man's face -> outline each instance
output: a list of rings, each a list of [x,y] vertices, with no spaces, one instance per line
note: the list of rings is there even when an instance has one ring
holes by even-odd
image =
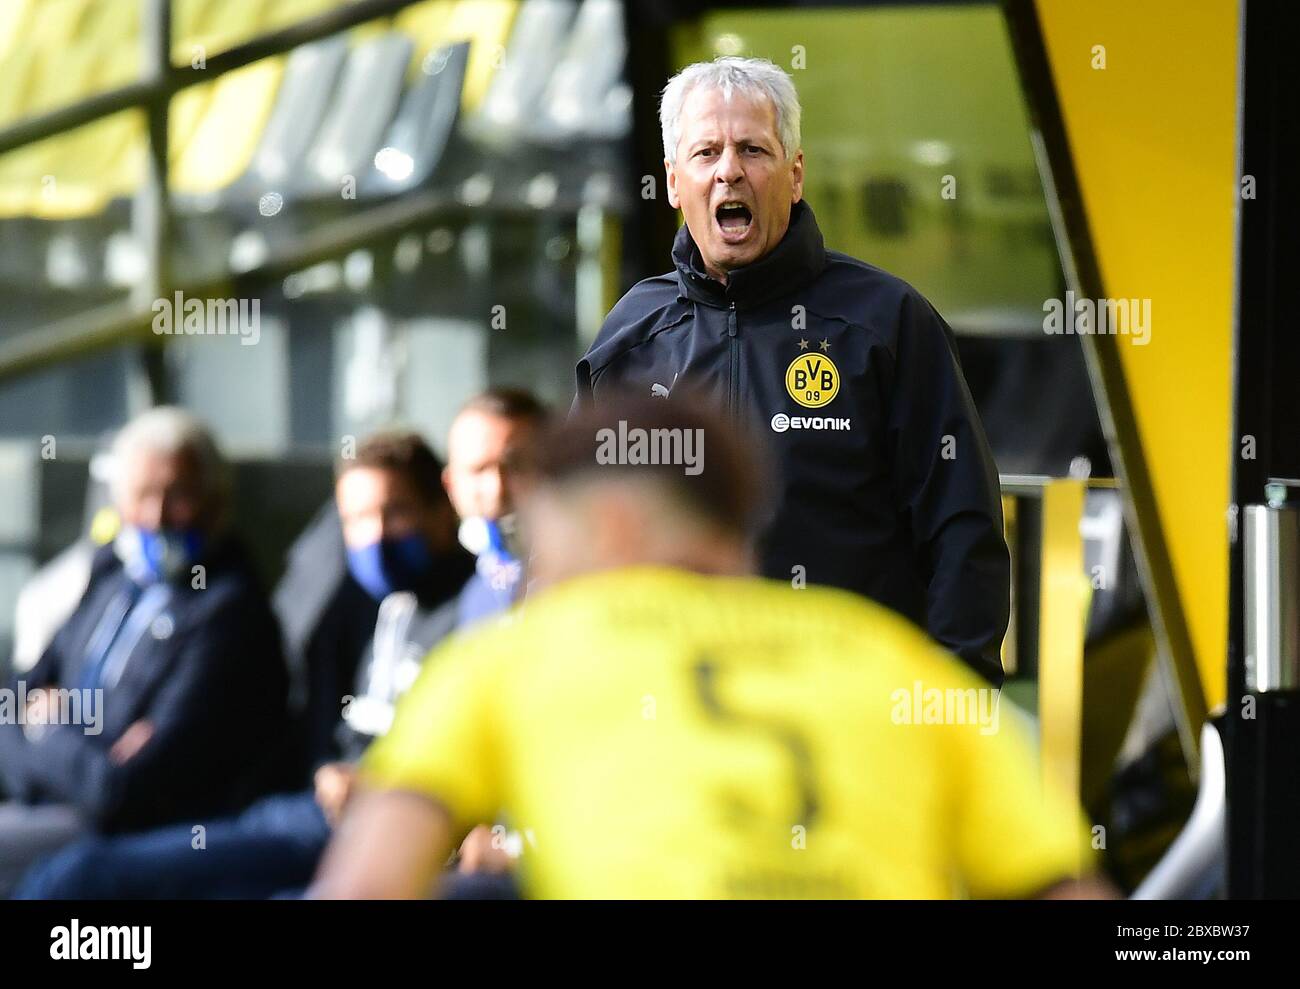
[[[191,451],[167,452],[138,448],[127,453],[124,466],[125,480],[120,491],[118,509],[124,524],[152,531],[163,529],[173,531],[206,527],[211,510],[202,487],[198,460]]]
[[[383,539],[400,539],[415,532],[423,534],[431,549],[438,551],[449,541],[446,522],[438,508],[421,499],[405,476],[395,471],[359,465],[344,472],[335,484],[336,504],[342,524],[344,539],[347,549],[359,549]]]
[[[476,517],[495,520],[511,513],[514,509],[521,468],[525,467],[528,454],[534,439],[535,427],[527,421],[507,418],[476,411],[467,411],[458,416],[453,423],[448,436],[448,463],[443,474],[443,482],[455,510],[462,519]]]
[[[787,160],[777,132],[775,108],[768,99],[754,99],[736,91],[728,101],[718,89],[697,88],[689,94],[682,108],[680,137],[674,161],[665,160],[670,205],[682,209],[689,232],[699,249],[708,274],[724,282],[729,271],[754,263],[775,248],[788,229],[791,207],[802,198],[803,160],[801,151]]]

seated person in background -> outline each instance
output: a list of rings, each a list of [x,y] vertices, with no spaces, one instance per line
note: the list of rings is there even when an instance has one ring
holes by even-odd
[[[348,574],[347,554],[333,489],[327,501],[295,539],[286,555],[286,568],[271,595],[272,608],[280,624],[290,676],[290,702],[294,739],[297,745],[296,771],[285,787],[295,789],[321,764],[342,757],[336,737],[340,711],[340,698],[352,692],[375,629],[379,603]]]
[[[459,627],[503,610],[517,599],[522,589],[522,564],[515,544],[515,482],[521,471],[528,471],[528,461],[548,412],[535,396],[522,389],[498,388],[479,393],[464,404],[450,426],[448,437],[448,461],[442,480],[460,520],[459,541],[476,556],[476,572],[461,593]]]
[[[516,513],[518,479],[529,472],[539,432],[545,426],[549,411],[527,390],[506,387],[490,389],[471,398],[461,407],[448,432],[448,464],[443,473],[444,485],[461,521],[459,533],[460,543],[476,555],[475,573],[460,594],[458,624],[459,629],[507,608],[522,596],[524,569],[517,544]],[[504,874],[514,863],[499,834],[482,825],[475,828],[461,845],[458,868],[461,873]],[[484,876],[467,884],[467,895],[477,895],[475,883],[487,883],[489,890],[495,881]],[[514,891],[508,876],[497,887]]]
[[[458,412],[450,426],[447,441],[448,462],[441,475],[443,485],[460,520],[459,542],[477,557],[476,571],[460,593],[458,627],[501,610],[513,601],[521,587],[521,562],[511,553],[509,535],[513,510],[513,477],[547,411],[527,390],[497,387],[472,397]],[[289,569],[273,598],[299,671],[304,697],[302,719],[309,766],[340,759],[336,729],[340,697],[350,692],[357,678],[359,660],[375,628],[378,604],[353,578],[330,583],[321,576],[346,568],[346,556],[336,503],[332,499],[293,546]]]
[[[8,802],[0,803],[0,896],[4,896],[31,861],[88,831],[117,832],[234,810],[251,799],[250,781],[266,750],[276,747],[284,721],[287,681],[276,624],[245,552],[227,530],[228,470],[211,434],[184,410],[162,406],[143,413],[120,430],[112,449],[112,492],[123,525],[114,543],[96,552],[88,585],[77,607],[32,669],[9,683],[9,695],[25,699],[17,717],[0,719],[0,775]]]
[[[378,434],[360,444],[353,459],[339,461],[335,492],[350,574],[380,605],[370,645],[359,663],[356,693],[335,699],[343,711],[337,732],[343,759],[318,766],[311,789],[265,798],[237,817],[203,822],[201,836],[187,826],[116,838],[82,842],[33,868],[16,894],[23,898],[257,898],[302,888],[310,879],[351,786],[352,763],[372,738],[388,730],[395,698],[409,686],[431,646],[454,629],[459,619],[459,594],[474,571],[472,558],[456,544],[456,518],[443,485],[444,472],[434,453],[416,434]],[[457,455],[482,459],[477,443],[455,445]]]
[[[934,724],[910,718],[914,684],[975,699],[988,686],[906,620],[860,596],[753,578],[750,540],[758,493],[769,489],[723,416],[674,400],[613,402],[558,425],[539,448],[537,479],[523,497],[521,531],[529,551],[530,595],[512,620],[457,637],[436,650],[401,703],[392,730],[368,750],[359,770],[358,790],[328,850],[310,894],[322,897],[419,897],[429,894],[456,836],[501,812],[529,838],[520,861],[523,888],[530,896],[569,898],[1018,897],[1089,892],[1076,880],[1089,854],[1088,831],[1073,799],[1041,789],[1031,741],[1013,716]],[[647,443],[676,436],[679,455],[644,464]],[[641,445],[614,451],[617,436]]]

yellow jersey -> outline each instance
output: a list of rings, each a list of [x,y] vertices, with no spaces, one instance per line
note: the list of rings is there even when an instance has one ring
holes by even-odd
[[[1044,790],[1023,716],[907,621],[857,595],[757,579],[704,576],[665,568],[640,567],[579,577],[529,599],[514,612],[438,646],[398,708],[391,732],[370,747],[360,769],[369,786],[418,792],[440,801],[463,828],[503,818],[522,833],[521,879],[527,895],[548,898],[913,898],[1029,896],[1080,872],[1090,854],[1086,823],[1072,798]]]

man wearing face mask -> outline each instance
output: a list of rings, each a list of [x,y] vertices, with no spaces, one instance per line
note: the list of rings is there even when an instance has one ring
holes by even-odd
[[[142,414],[120,430],[112,450],[112,492],[122,526],[114,543],[96,554],[88,586],[79,605],[32,669],[6,686],[23,701],[19,717],[0,719],[0,779],[8,801],[0,804],[0,896],[33,858],[66,843],[85,830],[122,831],[234,809],[247,801],[255,767],[275,745],[284,720],[287,678],[275,622],[246,555],[226,528],[229,488],[226,465],[206,427],[183,410],[163,406]]]
[[[463,406],[454,419],[448,434],[448,464],[443,473],[443,483],[460,519],[460,542],[477,557],[476,573],[461,593],[459,622],[463,626],[508,607],[519,595],[523,567],[514,543],[515,480],[526,463],[540,427],[546,422],[546,408],[530,393],[522,389],[495,388],[476,395]]]
[[[523,564],[517,546],[515,524],[518,478],[530,469],[532,452],[548,417],[546,407],[527,390],[500,386],[478,394],[464,404],[454,419],[448,434],[448,463],[442,481],[461,520],[459,535],[461,544],[476,556],[475,573],[460,594],[457,626],[463,628],[506,609],[523,595]],[[459,869],[463,873],[503,873],[512,861],[500,842],[485,825],[474,828],[460,847]],[[496,895],[467,890],[466,896]]]
[[[355,687],[339,689],[331,702],[342,715],[335,727],[340,757],[317,766],[309,789],[266,797],[237,816],[204,822],[204,850],[196,852],[189,824],[118,838],[85,840],[34,867],[16,894],[23,898],[260,898],[306,886],[352,786],[352,765],[372,739],[387,732],[395,702],[413,680],[427,651],[460,623],[460,592],[475,571],[473,558],[457,545],[456,517],[447,493],[459,504],[495,517],[503,501],[491,495],[490,466],[503,456],[487,441],[488,434],[460,429],[453,444],[461,471],[446,471],[419,435],[387,432],[370,437],[338,465],[335,498],[351,577],[378,603],[378,618],[368,647],[358,663]]]
[[[546,411],[535,397],[523,389],[495,388],[474,395],[456,412],[447,435],[447,465],[442,470],[440,483],[460,520],[459,543],[476,558],[475,570],[461,592],[457,620],[458,628],[509,607],[521,590],[522,565],[511,545],[515,474]],[[304,705],[305,739],[310,762],[318,763],[338,757],[335,735],[339,697],[349,692],[358,673],[357,659],[361,651],[347,641],[365,625],[364,638],[369,640],[383,583],[378,573],[377,545],[352,550],[352,579],[343,582],[328,602],[321,600],[322,615],[315,622],[324,641],[308,645],[301,663],[307,700]],[[322,539],[291,565],[300,572],[290,583],[293,600],[281,605],[281,616],[314,595],[320,585],[322,568],[333,567],[338,535],[336,504],[331,519],[324,516],[312,527],[322,529]],[[387,550],[391,564],[400,570],[406,565],[399,546]],[[314,624],[309,620],[289,619],[287,624]],[[333,520],[334,532],[323,530]],[[369,583],[370,593],[357,589]]]

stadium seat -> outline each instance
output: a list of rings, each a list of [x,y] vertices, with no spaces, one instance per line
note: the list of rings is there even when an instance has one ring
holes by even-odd
[[[460,118],[470,111],[499,124],[524,105],[534,114],[561,58],[573,79],[592,69],[592,40],[605,24],[623,30],[597,2],[580,7],[574,0],[430,0],[383,19],[181,92],[172,101],[169,124],[170,178],[177,217],[177,271],[216,271],[238,231],[254,221],[279,238],[301,228],[307,217],[263,225],[261,214],[276,215],[285,201],[309,199],[326,207],[338,197],[344,175],[358,176],[358,195],[382,197],[430,182],[455,145]],[[145,167],[147,136],[144,114],[133,110],[0,157],[0,217],[29,216],[39,221],[35,243],[9,229],[0,252],[25,254],[11,271],[67,289],[101,285],[105,269],[119,269],[111,284],[130,285],[133,264],[103,264],[104,255],[139,252],[122,230]],[[0,121],[17,119],[83,98],[134,78],[140,67],[140,15],[136,0],[13,1],[0,21]],[[333,0],[174,0],[172,58],[180,67],[228,47],[257,32],[295,23],[334,6]],[[458,153],[464,175],[500,166],[468,146]],[[12,40],[35,34],[44,40],[41,58]],[[603,89],[611,72],[600,63],[586,89]],[[43,222],[95,218],[90,228],[64,227]],[[616,43],[613,62],[621,66],[622,46]]]
[[[63,38],[64,44],[43,47],[44,57],[36,57],[37,46],[16,50],[0,62],[0,120],[11,120],[46,111],[130,81],[138,75],[140,63],[139,4],[134,0],[109,0],[86,5],[74,0],[52,0],[34,12],[15,5],[0,28],[33,32],[48,42]],[[111,198],[133,192],[139,181],[144,152],[142,119],[135,113],[117,115],[23,149],[0,165],[0,216],[28,214],[46,218],[74,218],[100,211]],[[232,34],[256,26],[263,3],[259,0],[177,0],[174,25],[178,36],[174,56],[190,59],[193,45],[205,41],[209,51],[223,48]],[[174,158],[182,154],[196,130],[213,95],[212,87],[194,87],[177,94],[171,105],[169,151]],[[219,24],[240,25],[197,35],[193,31]]]
[[[24,38],[29,33],[36,36],[23,47],[35,53],[35,68],[17,111],[19,116],[35,116],[68,104],[98,91],[98,79],[92,70],[98,60],[94,56],[103,54],[95,45],[79,44],[71,39],[76,24],[66,18],[38,17],[24,28]],[[50,10],[62,10],[67,0],[50,0]]]
[[[172,163],[171,176],[173,191],[180,196],[209,196],[227,187],[247,169],[275,102],[276,92],[284,73],[286,59],[281,57],[262,60],[228,74],[202,88],[211,90],[211,98],[189,141]]]
[[[541,98],[568,38],[577,10],[575,0],[525,0],[516,18],[504,58],[478,111],[466,120],[467,131],[471,137],[491,147],[503,148],[518,140],[521,128],[538,111]]]
[[[0,127],[6,126],[25,115],[26,102],[28,98],[28,90],[39,56],[33,49],[21,47],[0,57]]]
[[[110,89],[120,87],[136,80],[142,68],[141,21],[141,3],[136,0],[96,0],[84,9],[75,26],[75,41],[84,44],[97,46],[100,50],[113,55],[107,63],[108,67],[96,80],[97,89]]]
[[[188,0],[185,9],[173,9],[173,61],[181,65],[192,64],[196,46],[201,46],[204,57],[235,47],[273,26],[273,14],[282,4],[265,0]]]
[[[188,87],[176,94],[171,101],[168,125],[168,161],[173,162],[182,153],[196,132],[210,105],[213,95],[213,88],[210,84]]]
[[[267,7],[262,25],[263,30],[279,29],[302,21],[340,5],[339,0],[277,0],[277,2],[263,5]]]
[[[192,0],[183,14],[179,11],[174,15],[172,53],[173,62],[179,65],[202,66],[200,60],[235,46],[260,31],[264,25],[267,4],[257,0]]]
[[[387,136],[360,186],[362,194],[383,196],[414,188],[428,181],[444,157],[454,136],[471,44],[461,42],[440,48],[422,60],[418,81],[407,91]]]
[[[51,138],[48,142],[50,153],[38,192],[28,200],[26,213],[44,219],[66,219],[90,216],[100,212],[111,199],[132,190],[139,180],[143,152],[144,118],[140,111],[129,109]],[[138,52],[130,45],[98,47],[88,38],[81,45],[91,53],[93,87],[98,90],[121,84],[131,73],[138,62]]]
[[[42,51],[56,51],[73,43],[77,37],[83,20],[88,14],[94,0],[42,0],[27,5],[27,16],[22,26],[20,37],[24,44]]]
[[[25,30],[31,11],[38,0],[7,0],[5,4],[0,4],[0,62],[12,54],[22,50],[30,50],[30,46],[25,44],[26,36]]]
[[[0,157],[0,217],[25,216],[38,198],[52,195],[57,189],[56,167],[62,159],[62,147],[69,137],[65,133],[18,149]],[[37,59],[28,91],[37,94],[28,100],[24,109],[27,114],[74,101],[93,89],[96,69],[102,60],[102,53],[88,46],[74,46],[59,53],[58,58]]]
[[[555,68],[542,100],[541,112],[531,119],[527,136],[540,141],[566,143],[578,138],[617,139],[629,132],[631,125],[631,91],[622,78],[627,51],[622,0],[584,0],[562,58]]]
[[[393,27],[411,38],[418,56],[423,56],[442,45],[455,5],[454,0],[426,0],[406,8],[393,18]],[[414,86],[419,80],[420,65],[417,59],[410,65],[407,81]]]
[[[174,231],[177,254],[174,266],[178,277],[208,277],[224,269],[238,232],[265,216],[274,218],[275,225],[284,227],[284,192],[303,170],[308,152],[335,97],[338,80],[349,53],[347,38],[339,34],[295,49],[285,58],[263,60],[217,81],[219,93],[188,150],[174,163],[176,220]]]
[[[394,26],[413,38],[418,56],[425,56],[450,43],[469,41],[471,58],[463,98],[465,112],[477,109],[497,68],[520,0],[427,0],[405,9],[394,18]],[[415,62],[407,76],[411,85],[418,81],[419,62]]]
[[[127,110],[99,120],[61,136],[58,140],[57,160],[52,166],[50,191],[31,197],[26,211],[33,216],[44,219],[72,219],[91,216],[102,211],[110,200],[131,190],[138,182],[143,155],[144,123],[140,112]]]
[[[354,195],[357,180],[368,168],[396,109],[412,51],[411,39],[398,32],[387,32],[360,44],[351,51],[337,87],[332,104],[305,159],[305,167],[294,172],[281,191],[287,197],[333,197],[340,195],[341,183],[351,177]]]
[[[172,13],[172,23],[173,39],[184,40],[207,31],[221,6],[220,0],[173,0]],[[174,61],[180,58],[174,50],[173,55]]]
[[[228,190],[227,202],[234,206],[256,208],[260,196],[277,189],[287,181],[303,159],[332,99],[336,81],[347,57],[348,47],[345,38],[334,36],[294,50],[289,56],[274,107],[248,170]]]
[[[482,104],[496,74],[520,5],[518,0],[457,0],[447,22],[439,44],[468,41],[471,45],[462,96],[462,111],[467,114],[477,111]]]

